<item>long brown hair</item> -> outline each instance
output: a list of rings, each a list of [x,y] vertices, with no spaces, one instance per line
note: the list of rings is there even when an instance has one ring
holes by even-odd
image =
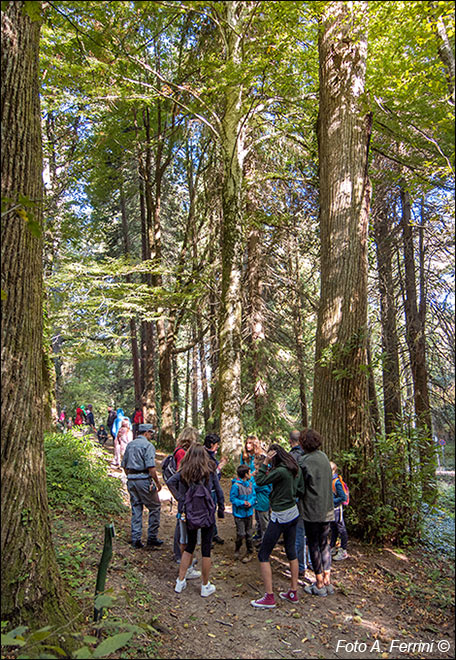
[[[182,480],[189,484],[197,483],[202,481],[206,482],[210,479],[210,474],[215,471],[215,463],[210,458],[204,446],[197,444],[192,444],[181,461],[179,468]]]
[[[247,443],[253,443],[253,456],[258,457],[262,452],[260,442],[257,436],[253,435],[247,435],[242,452],[242,457],[244,461],[247,461],[251,455],[247,450]]]
[[[286,451],[282,446],[276,443],[270,444],[269,451],[275,451],[276,455],[271,459],[271,465],[273,469],[281,465],[285,466],[293,475],[295,478],[299,473],[299,469],[300,469],[298,464],[291,454]]]

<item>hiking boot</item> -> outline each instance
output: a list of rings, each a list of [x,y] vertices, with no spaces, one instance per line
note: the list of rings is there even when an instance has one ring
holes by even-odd
[[[253,558],[253,554],[249,553],[245,555],[241,561],[245,564],[250,562]]]
[[[214,542],[221,545],[224,544],[224,540],[217,535],[213,537],[213,542]]]
[[[159,546],[163,545],[164,541],[157,538],[153,539],[151,539],[147,541],[147,546],[150,547],[161,547]]]
[[[280,598],[281,598],[290,602],[295,603],[299,602],[299,598],[296,591],[290,589],[286,592],[280,592],[279,594]]]
[[[305,592],[311,595],[315,595],[323,597],[326,597],[328,592],[325,586],[324,585],[321,589],[317,587],[316,582],[315,582],[310,585],[305,586],[304,589]]]
[[[251,601],[251,605],[256,608],[271,609],[276,607],[276,603],[274,598],[274,594],[269,594],[265,593],[263,597],[259,599]]]
[[[207,597],[209,596],[216,591],[216,589],[215,585],[214,585],[209,582],[206,585],[202,584],[201,587],[201,596],[203,597]]]
[[[334,561],[338,561],[343,560],[348,558],[348,552],[345,550],[341,548],[340,548],[337,554],[333,556]]]
[[[332,556],[334,556],[338,551],[339,549],[340,548],[335,546],[330,549],[330,551]]]
[[[144,547],[144,545],[141,540],[136,540],[138,541],[134,541],[132,544],[133,547],[139,549]]]
[[[324,586],[326,587],[326,590],[328,595],[330,595],[334,594],[335,590],[333,585],[332,584],[328,584]]]
[[[234,555],[234,559],[237,560],[239,560],[240,556],[240,552],[239,551],[235,551]]]
[[[181,580],[178,578],[177,577],[176,582],[175,589],[174,589],[176,593],[181,593],[186,587],[187,586],[186,579]]]
[[[201,577],[201,572],[197,570],[192,566],[190,566],[187,571],[185,578],[186,579],[195,579]]]

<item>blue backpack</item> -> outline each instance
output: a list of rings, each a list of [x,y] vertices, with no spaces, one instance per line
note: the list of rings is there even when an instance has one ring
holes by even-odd
[[[185,510],[187,527],[191,530],[209,527],[215,523],[215,514],[216,506],[209,490],[203,483],[190,485],[185,495]]]

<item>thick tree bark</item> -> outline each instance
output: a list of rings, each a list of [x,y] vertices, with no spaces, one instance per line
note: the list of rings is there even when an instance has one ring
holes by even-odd
[[[402,216],[401,221],[403,239],[405,278],[405,301],[406,335],[413,381],[414,397],[414,406],[417,425],[420,430],[419,451],[422,488],[424,499],[431,504],[435,501],[437,494],[435,474],[435,450],[432,437],[432,424],[428,385],[428,373],[426,357],[424,310],[420,313],[417,300],[414,248],[410,197],[406,188],[402,185],[401,190]],[[420,300],[420,306],[425,305],[425,300]]]
[[[42,203],[43,199],[38,57],[40,26],[25,15],[23,2],[10,3],[2,13],[2,47],[1,52],[2,74],[2,195],[10,200],[8,210],[2,219],[1,255],[2,259],[2,324],[1,328],[2,346],[2,402],[1,467],[2,515],[1,546],[2,568],[2,618],[14,622],[29,623],[35,630],[42,625],[67,623],[72,606],[63,588],[53,549],[49,518],[43,445],[43,364],[42,311],[43,297],[42,274],[43,241],[42,236]],[[31,230],[25,212],[30,218],[30,207],[23,207],[19,196],[27,198],[33,205],[33,220],[40,233]]]
[[[320,196],[321,260],[321,296],[317,327],[313,412],[312,426],[325,438],[325,450],[332,456],[357,445],[365,453],[369,445],[368,372],[366,354],[367,326],[367,235],[370,189],[367,172],[370,131],[370,117],[363,116],[362,101],[364,91],[367,45],[365,30],[367,3],[330,2],[325,7],[319,46],[320,70],[320,102],[318,126]]]
[[[398,343],[396,320],[396,311],[392,262],[392,228],[389,218],[387,192],[384,187],[379,186],[377,189],[371,217],[373,226],[376,247],[380,302],[380,316],[381,320],[383,356],[382,365],[384,423],[386,436],[390,434],[401,420],[401,413],[402,409],[400,379]]]

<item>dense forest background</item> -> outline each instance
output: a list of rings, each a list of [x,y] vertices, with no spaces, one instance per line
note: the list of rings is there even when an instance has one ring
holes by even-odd
[[[3,426],[8,438],[19,432],[17,420],[27,408],[27,434],[37,436],[31,461],[43,469],[42,430],[52,430],[62,409],[74,417],[77,405],[92,403],[97,424],[106,422],[108,404],[132,414],[136,405],[159,430],[161,449],[169,450],[185,424],[221,433],[223,454],[237,456],[246,434],[257,434],[263,441],[286,440],[289,429],[311,426],[323,433],[326,453],[340,465],[352,491],[351,529],[360,536],[402,543],[419,537],[423,502],[434,507],[438,496],[436,466],[454,467],[454,8],[451,2],[68,2],[2,2],[2,55],[6,134],[19,138],[2,154],[2,324]],[[14,85],[36,91],[28,116],[18,110],[18,95],[6,96]],[[37,361],[33,377],[22,368],[21,356],[31,353]],[[20,331],[22,317],[40,320],[28,345],[29,325]],[[9,66],[22,46],[19,62],[37,61],[26,70]],[[2,457],[11,465],[11,443],[2,441]],[[20,138],[29,131],[32,115],[34,143]],[[33,189],[28,167],[40,172]],[[31,286],[29,299],[15,295]]]

